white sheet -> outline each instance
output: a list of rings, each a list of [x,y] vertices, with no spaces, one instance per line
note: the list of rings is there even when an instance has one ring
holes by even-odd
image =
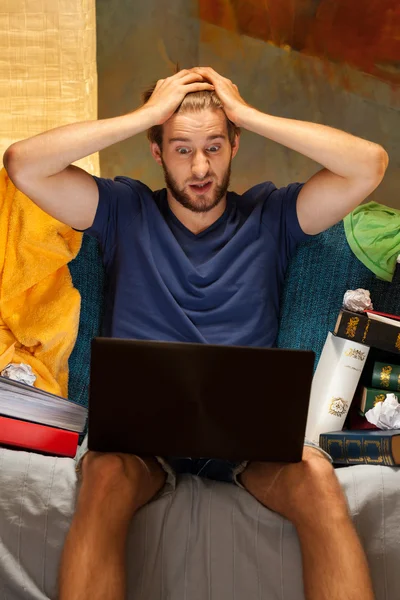
[[[234,598],[250,600],[303,600],[300,556],[297,536],[291,524],[263,507],[245,491],[232,485],[208,481],[187,475],[181,478],[175,493],[167,494],[140,511],[133,521],[128,542],[128,600],[230,600]],[[57,575],[62,547],[73,515],[76,492],[75,462],[71,459],[48,457],[37,454],[0,448],[0,600],[55,600]],[[399,600],[400,583],[400,469],[360,465],[336,471],[347,495],[356,526],[366,550],[372,573],[377,600]]]

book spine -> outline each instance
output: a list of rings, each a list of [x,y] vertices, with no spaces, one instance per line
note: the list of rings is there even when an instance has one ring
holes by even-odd
[[[374,364],[372,378],[372,386],[396,392],[396,391],[400,391],[400,366],[387,363],[375,362]]]
[[[346,435],[346,432],[324,433],[320,435],[320,447],[328,453],[332,458],[334,464],[362,464],[383,465],[392,466],[396,464],[392,453],[392,436],[376,435],[370,437],[367,432],[361,432],[358,434]]]
[[[365,405],[361,408],[361,412],[363,415],[371,409],[378,403],[384,401],[388,392],[387,390],[379,389],[370,387],[366,388],[365,387],[366,395]]]
[[[313,407],[313,418],[306,430],[306,437],[312,441],[318,444],[320,434],[325,432],[336,431],[342,428],[349,410],[369,352],[369,347],[350,341],[342,341],[329,334],[328,338],[333,346],[334,350],[329,361],[322,360],[322,353],[314,378],[317,385],[312,387],[310,403]],[[323,387],[317,384],[319,380],[323,382]],[[328,345],[323,351],[328,350]]]
[[[15,419],[7,417],[0,416],[0,445],[4,445],[14,447],[21,449],[31,450],[60,456],[71,457],[75,457],[77,449],[79,436],[76,432],[63,430],[34,423]]]
[[[369,319],[365,314],[354,313],[346,310],[342,310],[339,315],[334,332],[336,336],[347,339],[383,350],[400,354],[400,331],[399,327],[373,319]]]

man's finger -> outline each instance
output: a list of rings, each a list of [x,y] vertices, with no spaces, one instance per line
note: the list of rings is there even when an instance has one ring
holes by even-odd
[[[193,70],[195,70],[211,80],[214,79],[219,79],[217,78],[223,79],[223,78],[220,74],[210,67],[197,67]]]
[[[201,81],[205,82],[203,77],[200,73],[190,72],[179,80],[181,84],[185,84],[197,81]]]
[[[196,82],[187,84],[187,93],[199,91],[212,91],[215,89],[214,86],[206,82],[201,82],[200,81]]]
[[[200,67],[195,67],[195,69],[204,70],[208,71],[215,75],[220,76],[222,76],[211,67],[206,67],[198,66]]]
[[[183,69],[179,71],[175,75],[171,76],[176,79],[182,78],[191,73],[191,70],[185,69]]]

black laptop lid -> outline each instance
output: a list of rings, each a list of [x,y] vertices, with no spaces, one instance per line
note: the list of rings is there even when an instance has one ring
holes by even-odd
[[[296,462],[301,461],[315,354],[309,351],[129,340],[114,338],[96,338],[92,341],[88,441],[88,449],[105,452],[126,452],[143,456],[150,455],[201,458],[216,458],[234,461],[251,460]]]

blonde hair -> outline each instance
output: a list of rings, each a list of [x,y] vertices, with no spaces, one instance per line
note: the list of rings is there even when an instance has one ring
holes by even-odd
[[[185,97],[174,113],[200,112],[209,109],[223,109],[223,105],[217,94],[213,91],[200,91],[188,93]],[[147,136],[150,142],[155,142],[162,149],[163,133],[163,125],[156,125],[147,130]],[[240,135],[240,128],[238,127],[226,117],[227,123],[229,141],[233,146],[235,135]],[[142,94],[143,105],[149,100],[157,84],[155,83]]]

